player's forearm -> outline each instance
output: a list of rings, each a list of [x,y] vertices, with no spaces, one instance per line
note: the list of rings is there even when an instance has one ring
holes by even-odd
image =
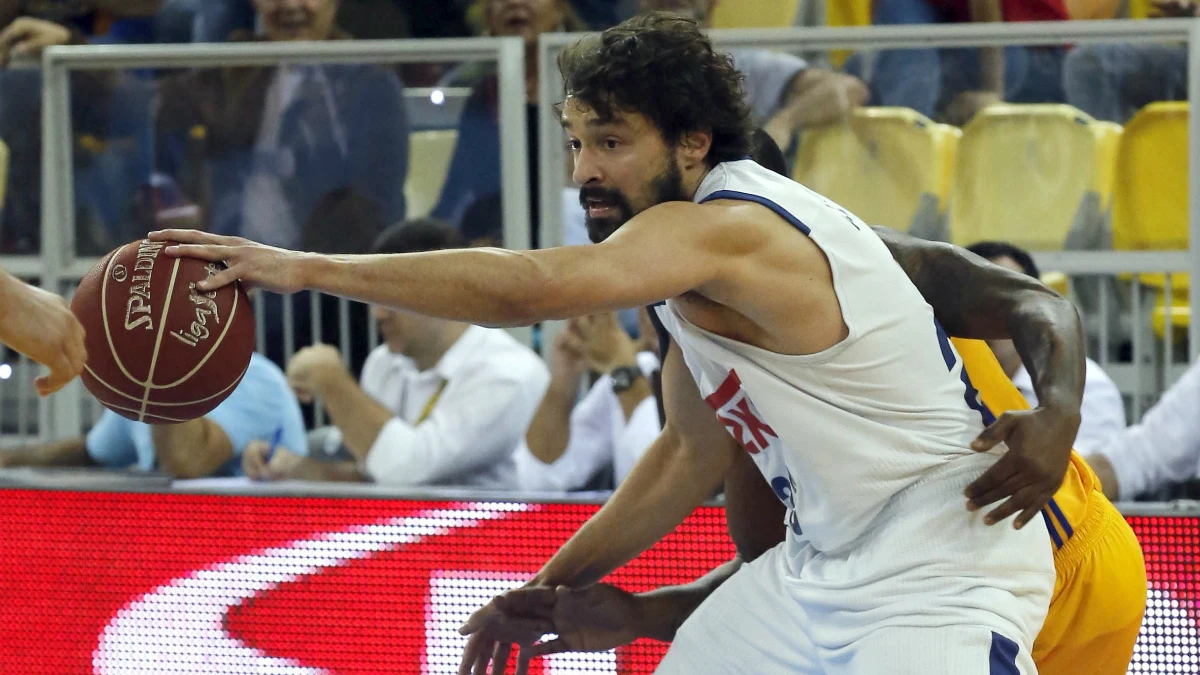
[[[1069,414],[1078,414],[1082,399],[1086,356],[1081,322],[1077,310],[1070,302],[1033,278],[993,264],[959,247],[920,240],[884,227],[874,227],[876,231],[932,309],[944,329],[953,337],[980,339],[1011,339],[1030,374],[1041,407],[1055,407]]]
[[[333,424],[341,431],[345,447],[360,461],[364,461],[387,423],[395,415],[364,391],[345,371],[339,371],[336,375],[323,383],[320,391],[321,401]]]
[[[696,457],[668,426],[605,505],[573,535],[532,580],[531,584],[579,587],[597,582],[653,545],[679,525],[694,509],[715,492],[723,478],[726,467],[715,469],[710,458]]]
[[[365,302],[441,318],[490,326],[517,326],[593,312],[604,308],[584,305],[578,306],[563,294],[564,289],[559,282],[566,271],[555,263],[565,256],[546,256],[538,252],[511,251],[495,248],[478,248],[415,254],[313,257],[306,260],[307,269],[303,273],[307,287]]]
[[[565,452],[570,440],[570,418],[578,389],[561,382],[552,382],[547,393],[532,419],[526,434],[526,443],[532,455],[545,464],[551,464],[558,460]]]
[[[634,596],[639,606],[637,632],[638,636],[668,642],[673,640],[680,626],[717,588],[739,570],[744,562],[739,558],[735,558],[689,584],[665,587]]]

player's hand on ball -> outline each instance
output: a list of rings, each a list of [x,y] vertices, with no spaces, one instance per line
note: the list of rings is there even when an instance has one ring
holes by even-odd
[[[330,345],[319,344],[304,348],[295,353],[287,366],[286,373],[289,384],[301,402],[310,404],[314,397],[323,395],[324,388],[333,378],[341,376],[349,377],[349,373],[343,364],[340,352]]]
[[[1020,529],[1041,510],[1060,487],[1068,467],[1072,446],[1079,428],[1079,410],[1065,411],[1050,407],[1042,407],[1031,410],[1007,412],[1000,417],[973,442],[972,449],[984,453],[1004,441],[1008,449],[989,470],[966,488],[965,493],[969,500],[968,509],[974,511],[1004,500],[1000,506],[987,514],[985,522],[992,525],[1018,513],[1014,526]]]
[[[165,249],[166,254],[178,257],[193,257],[208,261],[225,262],[227,269],[198,284],[198,289],[206,291],[219,288],[239,280],[245,285],[279,293],[292,293],[305,289],[302,267],[309,254],[263,245],[238,237],[216,235],[195,230],[172,229],[153,232],[148,235],[149,240],[175,244]]]
[[[51,372],[35,379],[35,387],[40,395],[45,396],[57,391],[79,375],[86,363],[85,332],[64,299],[57,295],[4,275],[0,282],[0,341],[33,360],[49,368]]]

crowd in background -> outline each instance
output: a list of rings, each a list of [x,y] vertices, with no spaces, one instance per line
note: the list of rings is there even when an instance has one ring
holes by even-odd
[[[284,247],[330,253],[400,253],[503,243],[497,74],[492,63],[413,63],[398,65],[295,65],[141,72],[81,71],[71,75],[77,253],[96,256],[161,226],[195,227]],[[289,359],[278,331],[286,319],[305,337],[314,323],[337,324],[339,307],[328,301],[285,308],[278,296],[264,298],[268,349],[235,395],[202,422],[173,432],[138,428],[107,414],[89,436],[53,446],[0,452],[0,464],[140,466],[184,477],[243,474],[258,480],[305,479],[554,491],[613,488],[661,428],[656,340],[639,312],[577,318],[544,350],[546,361],[503,332],[380,309],[352,306],[348,324],[359,335],[377,325],[383,342],[372,351],[356,343],[347,358],[332,346],[300,342]],[[1147,102],[1186,98],[1186,48],[1180,45],[1117,45],[899,50],[853,54],[841,66],[780,51],[734,49],[756,124],[782,148],[794,148],[809,127],[837,122],[859,105],[901,106],[958,126],[996,103],[1069,103],[1098,119],[1123,122]],[[0,1],[0,64],[15,64],[50,45],[434,38],[489,35],[521,37],[525,42],[530,204],[538,204],[538,105],[537,45],[541,33],[603,29],[641,11],[670,11],[710,24],[719,0],[51,0]],[[1191,371],[1142,422],[1126,431],[1125,407],[1113,382],[1091,362],[1079,448],[1100,457],[1114,495],[1131,499],[1200,470],[1200,442],[1164,411],[1200,402],[1200,385]],[[0,254],[26,254],[40,251],[40,166],[40,72],[13,66],[0,72],[0,136],[10,151],[7,194],[0,217]],[[1076,0],[886,0],[873,3],[875,24],[928,24],[997,21],[1057,21],[1118,15],[1125,3]],[[428,158],[409,155],[412,133],[439,123],[416,117],[405,91],[422,87],[469,90],[456,117],[442,122],[457,132],[438,198],[418,213],[406,203],[406,181]],[[1027,252],[995,242],[979,246],[978,254],[1037,276]],[[576,191],[564,190],[565,243],[582,245],[587,239]],[[302,403],[320,402],[332,424],[306,431],[294,393]],[[1030,379],[1010,345],[992,345],[1017,386]],[[1161,2],[1160,14],[1197,16],[1192,2]],[[531,213],[533,246],[546,240],[536,207]],[[1169,438],[1176,455],[1154,459],[1159,438]],[[266,411],[249,403],[264,397],[289,401]],[[181,460],[182,443],[204,448]]]

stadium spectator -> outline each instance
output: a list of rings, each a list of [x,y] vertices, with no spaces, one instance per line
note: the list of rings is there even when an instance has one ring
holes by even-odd
[[[1119,389],[1099,364],[1089,358],[1086,362],[1085,384],[1081,412],[1081,421],[1074,447],[1083,454],[1094,452],[1123,430],[1126,424],[1124,404]],[[967,248],[972,252],[996,264],[1040,279],[1039,271],[1029,253],[1011,244],[1000,242],[979,242]],[[1011,340],[988,341],[1005,372],[1032,407],[1037,407],[1037,397],[1033,390],[1032,380]]]
[[[288,380],[303,400],[319,398],[337,430],[323,448],[313,448],[309,458],[300,457],[289,448],[278,448],[268,463],[263,461],[268,449],[263,443],[246,450],[247,476],[267,480],[289,478],[356,481],[365,479],[389,485],[446,485],[497,488],[516,488],[516,467],[513,453],[547,387],[550,375],[538,356],[502,331],[372,307],[384,341],[368,358],[357,384],[335,348],[319,344],[297,352],[287,367]],[[437,221],[417,221],[387,229],[372,249],[376,253],[408,253],[465,247],[465,242],[453,227]],[[352,460],[330,459],[339,443]]]
[[[549,388],[531,422],[516,456],[521,489],[533,491],[565,491],[589,488],[610,489],[621,482],[661,430],[658,407],[650,379],[660,366],[655,351],[656,334],[643,309],[641,338],[636,341],[629,337],[614,312],[569,320],[567,328],[556,338],[551,359],[551,378]],[[579,396],[581,378],[590,372],[601,375],[581,400]]]
[[[156,18],[156,33],[160,42],[225,42],[235,31],[253,31],[256,18],[252,0],[163,0],[162,7]]]
[[[1193,417],[1200,408],[1200,361],[1190,367],[1175,384],[1166,390],[1158,402],[1136,423],[1110,438],[1108,443],[1094,449],[1095,453],[1087,458],[1100,479],[1105,493],[1111,499],[1131,500],[1141,495],[1157,491],[1173,483],[1191,480],[1200,475],[1200,431]]]
[[[1188,100],[1188,52],[1186,44],[1168,44],[1150,43],[1140,44],[1119,43],[1078,45],[1065,58],[1063,79],[1067,102],[1097,119],[1124,124],[1141,108],[1153,102]],[[1152,3],[1158,11],[1156,15],[1171,18],[1190,18],[1200,16],[1200,3],[1177,0],[1159,0]]]
[[[264,356],[254,354],[244,377],[227,399],[205,417],[180,424],[150,425],[130,420],[108,410],[86,436],[34,447],[0,450],[0,467],[25,466],[93,466],[116,469],[134,468],[144,471],[160,470],[180,479],[241,474],[241,456],[252,442],[270,443],[279,432],[282,444],[303,449],[305,430],[300,408],[280,369]]]
[[[811,68],[804,59],[790,54],[768,50],[743,48],[730,50],[736,66],[744,74],[746,95],[756,124],[766,130],[780,147],[787,149],[794,134],[804,127],[829,123],[840,119],[850,110],[863,104],[869,95],[866,85],[853,75],[817,68]],[[720,0],[639,0],[642,11],[668,11],[693,19],[706,28],[711,27],[712,12]]]
[[[480,199],[501,192],[500,135],[498,117],[498,81],[492,65],[478,64],[457,69],[447,77],[445,84],[458,86],[467,85],[474,87],[460,118],[456,146],[438,202],[432,212],[433,216],[459,225],[467,207]],[[485,26],[487,35],[522,37],[525,42],[528,159],[532,236],[534,248],[539,244],[538,205],[537,96],[538,92],[538,35],[547,32],[582,30],[586,27],[573,12],[566,0],[483,0]]]
[[[41,71],[32,68],[6,69],[12,58],[37,57],[46,46],[66,44],[146,42],[153,38],[153,16],[160,0],[41,0],[19,0],[0,3],[0,65],[0,121],[0,136],[8,146],[10,166],[26,169],[9,171],[0,230],[0,253],[36,253],[40,248],[41,171],[27,169],[41,163]],[[144,124],[137,111],[115,103],[109,74],[74,72],[71,79],[71,121],[79,138],[104,139],[121,134],[131,125]],[[76,161],[78,171],[86,171],[92,155],[78,152]],[[95,207],[82,185],[77,199],[83,209]],[[86,249],[87,235],[78,237],[81,249]]]
[[[408,127],[402,87],[393,71],[374,65],[307,65],[272,68],[258,67],[195,71],[164,81],[161,88],[158,121],[160,139],[159,166],[178,181],[184,192],[201,202],[210,231],[233,234],[284,247],[302,247],[311,213],[326,196],[340,189],[345,196],[360,195],[377,201],[385,222],[399,222],[404,216],[403,188],[407,171]],[[255,36],[236,34],[230,37],[235,41],[342,40],[352,38],[334,25],[337,0],[254,0],[263,32]]]
[[[1003,48],[894,49],[880,52],[869,67],[864,54],[856,54],[846,66],[853,72],[862,72],[869,83],[873,105],[909,107],[931,118],[943,119],[952,124],[964,125],[982,108],[999,102],[1026,103],[1062,102],[1064,98],[1062,83],[1063,47],[1018,46]],[[876,25],[911,25],[978,22],[1010,22],[1067,20],[1068,15],[1062,0],[877,0],[873,5],[872,23]]]

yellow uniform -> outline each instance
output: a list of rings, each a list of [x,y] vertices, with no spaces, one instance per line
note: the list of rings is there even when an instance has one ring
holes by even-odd
[[[1098,478],[1081,456],[1073,451],[1065,482],[1042,513],[1055,548],[1056,583],[1046,621],[1034,644],[1033,655],[1040,675],[1126,675],[1146,604],[1147,580],[1141,549],[1134,533],[1120,513],[1102,493]],[[997,416],[1006,411],[1028,409],[1028,404],[1004,373],[987,344],[981,341],[952,339],[984,404]]]

